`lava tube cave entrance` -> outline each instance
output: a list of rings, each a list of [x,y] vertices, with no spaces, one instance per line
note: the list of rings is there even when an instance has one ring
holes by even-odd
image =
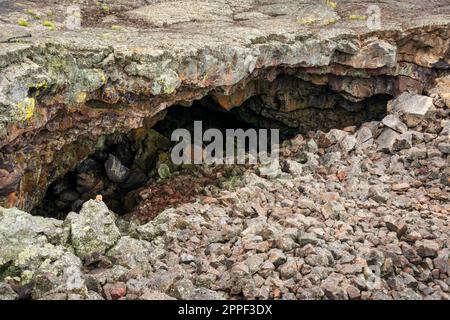
[[[105,135],[98,141],[95,152],[82,162],[74,169],[52,183],[48,188],[44,198],[31,212],[36,215],[64,218],[70,211],[78,211],[84,202],[99,195],[112,211],[122,215],[132,212],[143,199],[149,202],[143,220],[148,220],[164,209],[177,204],[195,200],[198,195],[205,194],[210,186],[223,187],[235,176],[241,174],[247,166],[205,165],[190,165],[175,166],[170,159],[170,152],[176,142],[171,141],[171,134],[176,129],[183,128],[193,133],[195,121],[202,121],[202,131],[212,128],[218,129],[223,132],[227,129],[279,129],[280,141],[291,138],[298,134],[307,134],[318,130],[327,131],[333,128],[344,128],[350,126],[358,126],[367,121],[380,120],[386,112],[387,101],[392,97],[388,95],[377,95],[362,101],[352,102],[323,86],[308,87],[309,96],[302,93],[291,85],[283,89],[278,89],[275,93],[268,91],[251,96],[238,107],[226,111],[214,95],[208,96],[185,106],[175,105],[164,111],[165,116],[151,128],[139,128],[124,134]]]

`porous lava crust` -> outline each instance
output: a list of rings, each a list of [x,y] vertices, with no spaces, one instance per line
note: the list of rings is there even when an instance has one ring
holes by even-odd
[[[381,29],[371,30],[367,24],[367,2],[346,0],[328,1],[267,0],[163,1],[153,0],[83,1],[5,1],[0,1],[0,300],[7,299],[354,299],[449,299],[450,273],[450,119],[450,5],[448,0],[374,1],[381,13]],[[172,167],[168,153],[170,142],[162,135],[173,128],[170,121],[181,117],[181,109],[205,113],[209,104],[217,109],[209,111],[236,116],[251,127],[279,125],[300,134],[283,141],[279,160],[269,165]],[[80,30],[69,30],[65,23],[67,6],[79,3],[83,19]],[[72,211],[61,220],[44,217],[55,198]],[[145,177],[127,195],[117,192],[127,182],[137,164]],[[120,199],[128,213],[119,217]],[[153,174],[161,178],[155,181],[145,180]],[[44,197],[48,188],[54,197]],[[226,117],[216,116],[223,125]]]
[[[0,173],[0,196],[2,205],[29,210],[43,198],[47,185],[73,168],[94,151],[100,136],[152,125],[160,112],[174,104],[188,104],[209,94],[226,109],[238,106],[268,87],[253,85],[262,80],[272,81],[279,75],[288,75],[314,85],[324,87],[352,102],[357,102],[379,94],[396,96],[405,91],[421,92],[433,86],[440,73],[449,68],[449,34],[450,8],[447,1],[384,1],[380,3],[382,23],[380,30],[370,30],[365,20],[356,17],[366,14],[367,6],[356,1],[338,1],[337,6],[315,1],[163,1],[122,1],[100,6],[91,1],[80,3],[85,19],[80,30],[68,30],[65,24],[67,6],[75,2],[24,1],[19,7],[12,1],[2,1],[0,17]],[[301,90],[282,92],[275,87],[273,95],[284,95],[284,102],[272,107],[279,118],[299,117],[291,125],[301,122],[301,108],[334,108],[318,100],[308,104],[301,100]],[[27,26],[18,26],[18,19],[26,19]]]

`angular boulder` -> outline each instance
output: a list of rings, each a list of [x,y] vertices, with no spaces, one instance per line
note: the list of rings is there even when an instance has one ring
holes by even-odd
[[[437,88],[439,95],[443,100],[448,109],[449,107],[450,109],[450,76],[446,76],[437,79]]]
[[[28,293],[24,296],[36,299],[43,298],[49,291],[68,292],[76,293],[82,298],[87,296],[87,290],[81,270],[82,264],[81,260],[66,247],[69,233],[68,229],[61,221],[53,219],[33,216],[16,208],[6,209],[0,207],[0,268],[2,277],[9,277],[17,282],[18,288],[28,286]],[[7,285],[0,284],[0,299],[13,299],[17,298]]]
[[[151,255],[150,255],[152,247],[147,241],[134,239],[128,236],[125,236],[120,239],[115,246],[110,249],[107,253],[107,256],[114,260],[118,264],[125,267],[130,269],[134,268],[139,267],[143,270],[151,269],[150,259]]]
[[[377,139],[376,142],[378,145],[378,150],[388,153],[392,151],[397,138],[401,135],[400,134],[394,130],[388,127],[386,127]]]
[[[105,169],[108,177],[111,181],[115,182],[120,183],[126,180],[129,174],[129,169],[121,163],[119,159],[113,155],[109,154],[107,161],[105,163]]]
[[[114,216],[103,202],[98,202],[94,200],[88,200],[82,207],[79,214],[72,212],[67,216],[65,223],[70,226],[71,232],[70,240],[75,252],[80,258],[84,259],[90,256],[94,253],[104,254],[110,248],[120,239],[120,231],[116,225]]]
[[[383,125],[384,125],[402,134],[408,131],[408,127],[398,118],[398,116],[392,114],[388,114],[382,121]]]
[[[435,110],[432,98],[422,95],[405,92],[396,99],[389,101],[388,106],[388,112],[399,115],[401,117],[408,127],[415,127],[433,111]]]
[[[68,236],[68,230],[63,228],[63,223],[59,220],[34,216],[15,208],[7,209],[0,207],[0,266],[12,260],[16,259],[20,252],[31,246],[43,246],[48,243],[57,244],[64,244]]]

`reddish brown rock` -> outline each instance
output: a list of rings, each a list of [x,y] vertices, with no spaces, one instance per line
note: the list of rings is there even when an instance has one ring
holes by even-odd
[[[103,290],[105,295],[108,300],[117,300],[124,297],[126,294],[126,284],[122,282],[118,282],[111,284],[109,283],[103,286]]]

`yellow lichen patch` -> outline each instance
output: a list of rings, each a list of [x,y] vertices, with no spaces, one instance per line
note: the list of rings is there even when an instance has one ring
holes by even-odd
[[[28,120],[33,116],[35,109],[36,105],[36,101],[34,98],[30,98],[26,97],[22,102],[19,102],[17,106],[19,111],[20,117],[24,120]]]
[[[176,88],[174,86],[166,85],[164,87],[163,85],[163,90],[165,94],[171,94],[175,92],[176,90]]]
[[[364,15],[359,15],[353,14],[349,16],[350,21],[351,20],[355,20],[364,21],[368,18]]]
[[[301,18],[297,20],[297,24],[298,23],[302,25],[310,25],[315,23],[319,20],[317,18],[307,17],[305,18]]]
[[[334,10],[335,9],[337,8],[337,3],[333,1],[329,0],[326,0],[326,2],[327,6]]]
[[[100,3],[99,1],[97,4],[100,8],[101,10],[105,12],[109,12],[111,9],[109,5]]]
[[[40,90],[44,90],[48,88],[48,86],[47,81],[43,80],[43,81],[38,82],[36,86],[37,89]]]
[[[26,248],[18,254],[17,261],[18,264],[23,265],[33,256],[33,253],[28,249],[30,248]]]
[[[26,270],[22,272],[21,277],[21,283],[22,285],[26,285],[26,284],[30,283],[34,275],[34,272],[29,270]]]
[[[209,75],[207,72],[203,77],[202,82],[204,83],[209,79]]]
[[[336,18],[332,18],[330,19],[329,19],[325,21],[325,25],[331,25],[336,23],[337,21],[337,19]]]
[[[160,78],[156,81],[158,85],[162,88],[164,94],[171,94],[175,92],[176,91],[176,87],[173,82],[169,81],[168,81],[166,77],[162,78]]]
[[[106,75],[102,72],[100,74],[100,78],[103,85],[107,83],[107,79]]]
[[[35,88],[37,91],[37,95],[39,95],[39,91],[44,90],[46,90],[48,88],[48,84],[46,80],[42,80],[35,84],[32,83],[28,84],[28,88]]]
[[[102,33],[100,36],[100,38],[104,40],[108,40],[110,37],[111,36],[107,33]]]
[[[75,95],[75,102],[79,104],[81,104],[85,102],[87,98],[87,93],[85,92],[80,92]]]

